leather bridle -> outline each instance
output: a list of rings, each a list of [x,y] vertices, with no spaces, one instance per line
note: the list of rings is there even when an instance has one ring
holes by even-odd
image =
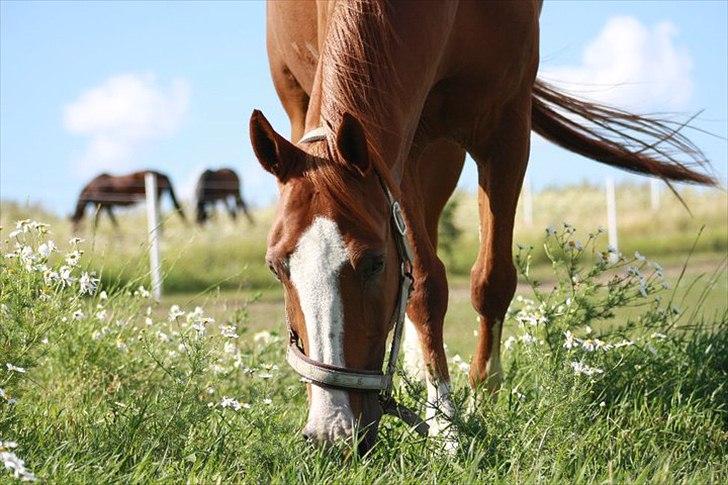
[[[397,402],[392,395],[392,386],[400,348],[407,305],[413,282],[412,269],[413,254],[407,239],[407,226],[399,203],[394,197],[381,175],[377,174],[389,205],[392,227],[400,263],[400,283],[396,306],[392,318],[394,322],[392,339],[388,361],[384,371],[373,371],[334,366],[313,360],[305,355],[300,345],[298,336],[288,323],[289,341],[286,359],[295,372],[313,385],[364,392],[378,392],[380,402],[384,413],[399,417],[421,435],[427,435],[429,425],[414,412]],[[307,132],[298,143],[311,143],[326,140],[326,130],[322,127]]]

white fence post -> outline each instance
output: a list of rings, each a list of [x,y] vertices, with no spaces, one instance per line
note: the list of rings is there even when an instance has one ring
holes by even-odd
[[[523,200],[524,222],[527,227],[533,227],[533,203],[532,190],[530,180],[527,176],[524,182],[524,187],[522,192],[523,196]]]
[[[145,180],[146,203],[149,241],[150,268],[152,291],[153,296],[158,302],[161,298],[161,277],[160,264],[159,241],[159,216],[157,190],[157,181],[156,174],[152,173],[145,173]]]
[[[661,189],[660,184],[660,180],[654,178],[650,180],[651,205],[652,210],[655,211],[659,210],[660,206],[660,191]]]
[[[612,254],[612,261],[616,261],[619,252],[618,245],[617,214],[616,204],[615,183],[613,177],[606,177],[606,187],[607,222],[608,242],[609,246],[615,251]]]

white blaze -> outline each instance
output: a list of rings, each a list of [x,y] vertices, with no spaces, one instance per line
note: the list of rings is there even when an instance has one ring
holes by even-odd
[[[291,281],[296,289],[305,321],[308,339],[307,353],[311,359],[334,366],[345,367],[343,341],[343,306],[340,293],[339,278],[340,269],[349,260],[342,236],[335,222],[327,218],[317,217],[299,239],[295,252],[291,255],[289,263]],[[313,385],[311,389],[311,401],[308,420],[305,432],[318,438],[331,440],[349,435],[354,421],[348,397],[345,391],[323,388]]]

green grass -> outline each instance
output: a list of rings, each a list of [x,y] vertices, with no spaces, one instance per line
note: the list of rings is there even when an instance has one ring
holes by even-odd
[[[715,284],[702,279],[690,290],[691,276],[666,275],[678,288],[662,291],[648,264],[633,260],[616,266],[595,264],[590,252],[555,251],[554,271],[539,291],[519,290],[534,301],[516,301],[506,322],[513,337],[533,336],[533,345],[519,341],[504,351],[504,383],[497,402],[482,401],[473,413],[466,410],[470,397],[465,374],[458,365],[452,365],[459,447],[453,456],[445,454],[437,440],[417,438],[398,421],[384,419],[377,447],[367,456],[357,456],[346,443],[332,450],[316,449],[302,440],[299,433],[306,416],[306,390],[283,362],[283,342],[257,333],[279,306],[275,292],[266,291],[254,305],[214,289],[190,298],[180,296],[181,312],[170,320],[172,297],[157,305],[120,282],[108,288],[108,294],[80,295],[78,281],[63,288],[54,277],[44,280],[42,264],[52,270],[63,264],[67,245],[47,260],[34,251],[47,235],[31,230],[19,238],[35,252],[0,259],[0,441],[17,441],[12,450],[41,481],[49,483],[467,483],[726,483],[728,476],[728,318],[724,299],[706,312],[706,301],[725,286],[724,271],[714,275]],[[630,340],[632,345],[591,352],[563,347],[566,330],[583,340],[598,338],[611,345]],[[398,397],[421,410],[425,397],[422,385],[399,386]],[[639,279],[626,274],[627,264],[639,266],[648,296],[639,295]],[[590,377],[573,372],[572,361],[603,370]],[[224,395],[250,405],[236,410],[220,406]],[[206,319],[206,310],[192,311],[199,301],[214,309],[215,323]],[[549,323],[532,326],[515,322],[542,317]],[[235,328],[240,338],[224,337],[222,325]],[[12,482],[10,471],[0,470],[0,482]],[[14,252],[13,242],[4,242],[1,254]],[[267,305],[267,310],[256,314],[255,305]],[[71,275],[78,278],[84,270],[75,267]],[[8,370],[6,362],[27,371]],[[94,258],[88,241],[86,257]]]
[[[624,254],[631,255],[637,250],[649,257],[659,259],[665,265],[682,262],[695,243],[696,235],[703,230],[694,250],[697,255],[722,258],[728,250],[728,196],[725,191],[681,188],[680,193],[688,208],[682,205],[673,194],[664,189],[659,210],[653,211],[650,205],[648,185],[623,184],[617,188],[619,250]],[[529,227],[523,223],[522,204],[517,212],[514,240],[522,245],[534,245],[533,264],[549,263],[545,254],[541,249],[546,226],[560,228],[565,221],[579,229],[593,230],[599,227],[607,228],[604,188],[584,184],[579,186],[548,190],[534,194],[533,200],[533,224]],[[478,248],[478,210],[475,198],[467,194],[457,194],[458,204],[454,216],[455,223],[463,232],[457,243],[457,249],[451,258],[446,258],[450,272],[457,275],[466,274],[472,265]]]
[[[191,294],[218,287],[221,291],[269,290],[277,285],[265,266],[266,237],[274,212],[271,208],[255,212],[257,223],[254,227],[242,221],[233,225],[223,213],[207,227],[185,226],[172,213],[165,216],[162,252],[165,292],[169,294]],[[663,193],[661,209],[657,213],[650,210],[648,186],[622,185],[617,191],[620,250],[630,256],[637,250],[668,265],[680,265],[693,245],[699,230],[703,230],[694,251],[696,257],[712,261],[722,259],[728,250],[728,196],[725,191],[684,188],[680,192],[691,213],[669,192]],[[143,211],[137,208],[120,215],[121,230],[117,233],[102,214],[99,231],[93,231],[89,221],[81,233],[93,249],[83,263],[100,273],[106,285],[148,284],[147,228]],[[532,263],[549,271],[546,255],[541,249],[546,227],[551,224],[559,228],[563,220],[581,229],[594,229],[607,224],[603,190],[597,187],[583,185],[569,188],[547,190],[534,195],[534,221],[532,227],[523,226],[521,213],[517,214],[514,241],[535,246]],[[442,241],[453,250],[442,256],[452,279],[457,280],[468,275],[478,251],[478,222],[477,203],[474,196],[460,193],[455,196],[458,203],[451,216],[449,235],[454,231],[460,234]],[[56,240],[67,240],[71,235],[70,224],[36,206],[24,206],[5,201],[0,204],[0,225],[11,228],[16,220],[28,218],[52,223]]]
[[[188,293],[167,295],[163,297],[163,305],[157,310],[162,317],[166,308],[176,303],[192,306],[201,305],[217,319],[222,318],[229,312],[244,308],[248,314],[248,328],[254,332],[266,330],[281,333],[285,331],[282,291],[275,285],[268,290],[247,290],[212,291],[207,293]],[[702,262],[698,259],[695,263],[690,263],[680,285],[676,289],[675,300],[677,305],[684,309],[699,308],[707,315],[720,314],[728,305],[728,272],[720,271],[711,282],[710,273],[721,266],[718,261],[711,259]],[[448,308],[445,320],[445,340],[452,354],[459,354],[468,361],[475,349],[473,333],[478,327],[475,313],[470,300],[469,280],[463,277],[453,277],[450,282]],[[640,308],[620,309],[620,312],[606,324],[618,324],[627,316],[632,316],[640,312]],[[674,286],[679,278],[682,266],[674,266],[666,270],[667,279]],[[506,321],[503,332],[504,339],[515,333],[516,327],[512,321]],[[525,297],[531,297],[532,291],[527,284],[520,284],[516,294]],[[541,266],[538,272],[544,277],[548,276],[549,267]],[[549,284],[554,284],[552,272]]]

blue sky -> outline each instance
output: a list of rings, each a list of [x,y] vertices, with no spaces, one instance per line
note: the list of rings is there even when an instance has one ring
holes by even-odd
[[[288,122],[271,85],[265,49],[265,5],[261,2],[164,3],[142,2],[20,2],[1,0],[0,5],[0,199],[39,202],[57,213],[68,214],[80,187],[98,171],[120,172],[149,167],[168,172],[183,192],[188,192],[197,173],[204,167],[231,166],[243,175],[246,196],[259,206],[275,201],[276,191],[273,179],[259,168],[248,142],[247,123],[252,109],[260,108],[281,133],[288,134]],[[541,69],[544,76],[590,96],[641,111],[666,111],[690,114],[704,108],[697,125],[724,138],[695,135],[725,183],[727,171],[728,103],[728,1],[668,2],[547,2],[542,13]],[[601,180],[608,174],[623,179],[633,178],[536,140],[532,151],[529,177],[534,187]],[[461,188],[472,189],[476,183],[472,162],[461,177]]]

